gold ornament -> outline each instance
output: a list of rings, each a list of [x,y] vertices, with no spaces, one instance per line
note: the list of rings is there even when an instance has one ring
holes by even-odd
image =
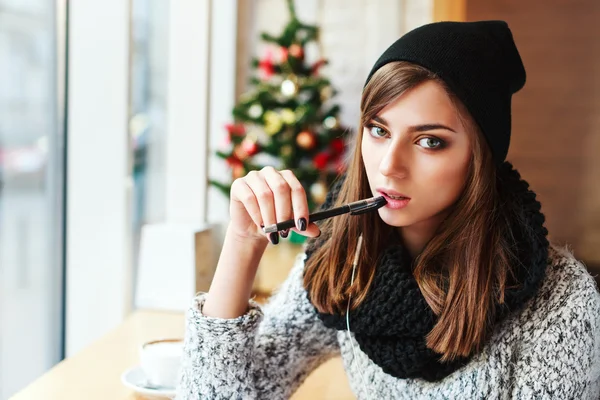
[[[289,97],[291,97],[295,95],[298,91],[298,87],[296,83],[291,79],[289,78],[284,80],[281,84],[281,92],[284,96]]]
[[[273,135],[280,131],[282,125],[282,121],[280,117],[276,112],[269,110],[264,113],[265,128],[264,129],[267,134]]]
[[[248,157],[249,156],[245,149],[240,145],[239,145],[235,147],[233,153],[235,157],[242,161],[245,161]]]
[[[290,125],[296,122],[296,118],[295,114],[293,110],[289,108],[286,108],[280,111],[281,120],[286,124]]]
[[[300,121],[300,120],[306,116],[307,107],[305,106],[298,106],[300,107],[296,108],[295,115],[296,113],[296,122]]]
[[[312,184],[310,188],[310,192],[311,196],[315,202],[316,203],[320,204],[324,202],[326,198],[327,192],[326,186],[321,182],[317,182],[313,184]]]
[[[293,131],[289,129],[288,129],[281,133],[281,140],[285,142],[293,139],[294,135]]]
[[[297,144],[302,148],[306,150],[310,150],[311,149],[316,145],[316,140],[314,134],[308,131],[302,131],[297,135],[296,140]]]
[[[300,59],[302,59],[304,56],[304,51],[302,47],[302,46],[299,45],[294,43],[289,48],[289,54],[294,57]]]
[[[333,93],[331,86],[327,86],[322,89],[321,89],[320,93],[321,101],[326,101],[332,97]]]
[[[257,131],[253,130],[251,131],[250,131],[246,134],[246,138],[251,141],[257,143],[259,140],[259,131],[257,134]]]
[[[246,102],[252,99],[256,96],[256,94],[254,90],[252,90],[241,94],[240,97],[240,101],[245,102]]]
[[[285,157],[289,157],[292,153],[293,150],[291,146],[289,145],[286,145],[282,146],[280,151],[282,156]]]
[[[307,111],[307,107],[303,105],[296,108],[295,115],[296,121],[297,121],[303,118],[305,115]]]

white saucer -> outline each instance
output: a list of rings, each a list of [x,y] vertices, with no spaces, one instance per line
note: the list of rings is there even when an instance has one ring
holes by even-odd
[[[123,384],[148,399],[156,400],[173,399],[176,394],[175,388],[154,388],[151,386],[146,386],[146,378],[144,373],[139,365],[126,370],[121,376],[121,380]]]

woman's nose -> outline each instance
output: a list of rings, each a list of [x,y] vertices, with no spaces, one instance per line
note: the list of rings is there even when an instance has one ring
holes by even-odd
[[[408,171],[408,166],[410,161],[408,152],[404,149],[400,143],[392,144],[387,148],[379,166],[380,173],[385,176],[392,176],[405,177]]]

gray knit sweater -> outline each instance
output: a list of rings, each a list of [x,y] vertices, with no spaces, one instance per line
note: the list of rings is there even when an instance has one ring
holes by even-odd
[[[315,367],[328,359],[341,354],[351,388],[358,399],[600,399],[600,296],[596,284],[583,265],[566,249],[551,246],[549,252],[551,262],[540,290],[522,311],[509,316],[497,327],[484,349],[465,366],[438,382],[430,382],[420,379],[398,379],[385,373],[364,354],[353,339],[357,357],[355,358],[347,333],[326,328],[318,318],[306,295],[302,282],[304,255],[299,255],[289,276],[278,292],[262,309],[252,301],[246,315],[229,320],[206,317],[201,312],[204,301],[204,293],[195,298],[187,314],[184,354],[176,399],[288,399]]]

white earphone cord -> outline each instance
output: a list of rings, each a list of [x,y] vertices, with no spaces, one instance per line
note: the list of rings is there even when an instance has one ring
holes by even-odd
[[[354,361],[356,364],[358,360],[356,351],[350,332],[350,328],[349,315],[351,300],[351,294],[349,294],[346,315],[347,333],[348,339],[351,345],[353,353]],[[353,267],[351,279],[351,286],[353,285],[355,274],[356,266],[357,266],[360,253],[362,246],[363,238],[361,233],[358,239],[357,248],[355,252],[355,256],[353,262]],[[362,370],[357,365],[357,369],[360,375],[363,387],[368,399],[370,399],[365,381]]]

